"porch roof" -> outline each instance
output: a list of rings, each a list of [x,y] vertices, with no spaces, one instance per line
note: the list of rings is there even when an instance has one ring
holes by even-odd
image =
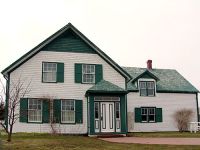
[[[110,82],[105,80],[102,80],[90,88],[86,91],[86,95],[88,93],[126,93],[128,92],[124,89]]]

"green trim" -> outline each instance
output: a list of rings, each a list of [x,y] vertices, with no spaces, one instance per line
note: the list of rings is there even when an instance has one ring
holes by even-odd
[[[75,123],[78,124],[82,124],[83,122],[83,101],[81,100],[74,100],[75,102]]]
[[[49,107],[50,109],[50,105],[49,101],[44,99],[43,101],[42,99],[42,123],[49,123],[50,121],[50,111]]]
[[[142,121],[141,114],[141,108],[137,108],[136,106],[135,110],[135,114],[134,112],[135,116],[135,121],[136,123],[140,123]]]
[[[5,120],[6,129],[8,129],[8,111],[9,105],[8,107],[9,102],[8,104],[9,99],[9,95],[10,85],[10,74],[8,74],[8,78],[6,79],[4,75],[4,77],[6,80],[6,93],[5,106],[5,118],[4,116]]]
[[[194,94],[198,92],[194,91],[183,91],[169,90],[158,90],[155,92],[160,93],[189,93]]]
[[[58,62],[57,65],[57,79],[56,77],[57,82],[62,83],[64,83],[64,63],[62,63]]]
[[[163,119],[162,108],[155,108],[156,113],[155,111],[156,115],[155,113],[156,117],[155,115],[155,121],[158,122],[163,122]]]
[[[103,78],[103,68],[101,64],[96,64],[95,67],[95,83],[96,83],[100,82]]]
[[[141,74],[132,80],[131,82],[133,82],[140,78],[144,77],[145,78],[150,78],[148,77],[155,79],[157,81],[160,79],[153,74],[147,70]]]
[[[20,98],[20,112],[19,121],[22,122],[26,122],[27,124],[28,120],[28,98]]]
[[[54,112],[53,113],[54,119],[56,123],[61,123],[61,100],[59,99],[54,99],[53,104],[53,108]]]
[[[74,66],[74,77],[75,75],[74,80],[75,78],[75,83],[82,83],[82,64],[78,63],[75,63]]]
[[[200,120],[199,115],[199,111],[198,98],[198,93],[196,93],[196,99],[197,111],[197,119],[198,123]]]

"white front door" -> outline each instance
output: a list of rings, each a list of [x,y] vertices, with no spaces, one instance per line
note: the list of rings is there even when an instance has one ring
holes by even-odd
[[[101,132],[114,132],[115,127],[114,118],[114,102],[101,102],[100,104],[101,108],[100,106],[101,110]]]

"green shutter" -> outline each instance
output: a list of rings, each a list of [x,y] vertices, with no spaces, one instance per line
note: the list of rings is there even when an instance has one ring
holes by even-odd
[[[75,100],[75,122],[78,123],[83,123],[83,104],[82,100]]]
[[[156,122],[162,122],[162,108],[156,108]]]
[[[57,82],[59,82],[63,83],[64,81],[64,63],[57,63]]]
[[[42,108],[43,106],[42,113],[42,122],[45,123],[49,123],[50,117],[50,105],[49,100],[43,100],[42,103]]]
[[[21,122],[28,122],[28,98],[21,98],[20,101],[20,119],[19,117],[20,121]]]
[[[55,99],[53,103],[53,107],[54,111],[53,113],[54,117],[53,116],[54,122],[59,123],[61,122],[61,100],[57,99]]]
[[[97,83],[103,79],[103,72],[102,65],[95,65],[95,83]]]
[[[82,83],[82,64],[75,64],[75,83]]]
[[[141,122],[142,121],[141,114],[141,108],[135,108],[135,122]]]

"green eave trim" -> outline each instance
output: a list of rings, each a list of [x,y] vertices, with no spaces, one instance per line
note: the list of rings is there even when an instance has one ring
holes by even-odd
[[[160,93],[191,93],[194,94],[199,92],[197,91],[183,91],[169,90],[158,90],[155,92]]]
[[[141,74],[132,80],[132,82],[136,81],[137,79],[142,78],[142,76],[146,75],[146,74],[157,81],[160,79],[157,77],[149,71],[147,70],[145,71]]]
[[[129,92],[127,91],[93,91],[89,90],[85,93],[102,93],[102,94],[106,93],[107,95],[107,93],[118,94],[118,93],[121,94],[127,94]]]
[[[194,91],[173,91],[167,90],[163,90],[161,91],[156,91],[156,93],[186,93],[195,94],[199,92]],[[131,92],[139,92],[139,90],[128,90],[129,94]]]

